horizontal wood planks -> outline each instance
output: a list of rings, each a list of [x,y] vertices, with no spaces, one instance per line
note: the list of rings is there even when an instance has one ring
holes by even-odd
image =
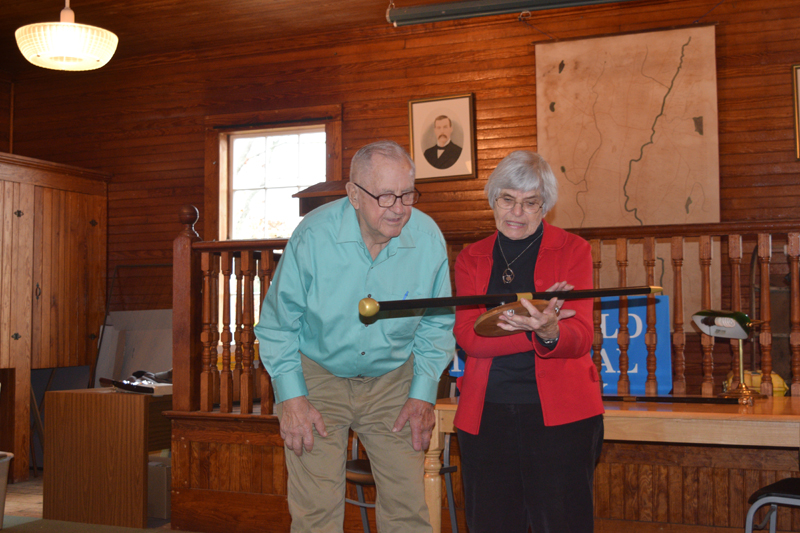
[[[166,53],[149,57],[119,57],[101,70],[68,77],[42,72],[17,81],[14,142],[17,153],[108,171],[115,175],[109,186],[109,271],[120,265],[171,262],[171,241],[181,229],[177,217],[181,205],[191,203],[204,210],[204,122],[206,116],[331,104],[342,105],[342,177],[349,176],[349,159],[362,144],[385,137],[409,146],[408,103],[410,99],[474,93],[478,179],[419,183],[423,196],[418,208],[432,215],[444,230],[489,231],[495,225],[482,191],[485,180],[500,159],[515,149],[536,149],[535,43],[704,24],[716,26],[721,180],[721,220],[800,219],[800,183],[795,179],[800,166],[795,157],[791,64],[800,62],[800,17],[792,0],[769,3],[680,0],[667,3],[639,2],[543,11],[521,23],[514,15],[396,28],[384,26],[355,31],[309,36],[301,42],[262,41],[234,47]],[[112,309],[172,306],[167,292],[146,282],[112,298]],[[197,226],[202,238],[204,214]]]

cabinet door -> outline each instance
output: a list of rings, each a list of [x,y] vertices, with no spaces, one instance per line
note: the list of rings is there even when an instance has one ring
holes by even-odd
[[[32,347],[32,368],[44,368],[89,365],[94,364],[97,340],[105,309],[106,241],[106,201],[104,197],[40,187],[36,187],[34,200],[36,213],[34,233]]]
[[[31,338],[30,314],[31,310],[30,296],[34,217],[33,207],[34,185],[5,181],[0,181],[0,368],[28,368]]]

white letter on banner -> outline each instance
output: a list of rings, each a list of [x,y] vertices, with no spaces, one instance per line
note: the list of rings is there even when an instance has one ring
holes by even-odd
[[[602,314],[601,317],[601,330],[603,334],[603,338],[616,338],[617,336],[618,330],[615,330],[613,335],[608,335],[606,331],[606,318],[609,314]]]
[[[602,366],[607,368],[603,373],[619,373],[614,370],[610,360],[607,353],[605,349],[601,349]]]

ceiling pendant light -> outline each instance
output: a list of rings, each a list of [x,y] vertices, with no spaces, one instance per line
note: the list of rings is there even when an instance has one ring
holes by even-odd
[[[26,60],[37,66],[54,70],[81,71],[98,69],[108,63],[115,51],[118,43],[118,38],[114,33],[98,27],[75,23],[74,13],[69,6],[70,0],[65,0],[65,7],[61,12],[60,22],[30,24],[17,29],[15,35],[18,47]]]

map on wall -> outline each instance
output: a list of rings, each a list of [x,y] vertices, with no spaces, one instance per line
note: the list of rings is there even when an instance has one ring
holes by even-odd
[[[719,222],[719,157],[714,26],[692,28],[536,45],[537,139],[539,153],[550,163],[559,182],[559,200],[547,218],[556,225],[565,228],[703,223]]]

